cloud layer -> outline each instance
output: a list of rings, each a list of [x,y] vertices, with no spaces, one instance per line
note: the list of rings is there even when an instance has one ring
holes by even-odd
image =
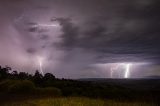
[[[110,68],[104,69],[102,70],[96,67],[97,64],[122,63],[123,62],[142,62],[159,64],[160,55],[160,40],[159,21],[160,17],[159,10],[159,0],[136,0],[132,1],[124,0],[94,0],[80,1],[70,0],[66,1],[56,0],[44,0],[40,1],[36,0],[8,0],[0,2],[0,13],[1,17],[0,21],[1,25],[0,30],[0,47],[1,51],[0,58],[0,64],[4,65],[7,64],[24,71],[31,72],[37,68],[38,68],[37,60],[37,56],[44,57],[44,70],[54,73],[58,77],[74,78],[85,77],[107,77],[110,70]],[[58,25],[55,27],[47,27],[39,26],[37,25]],[[106,75],[104,75],[104,71],[106,71]],[[145,75],[141,71],[142,76]]]

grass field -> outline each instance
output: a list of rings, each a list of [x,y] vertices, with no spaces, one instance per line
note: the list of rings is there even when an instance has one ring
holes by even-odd
[[[82,97],[65,97],[63,98],[54,98],[42,99],[28,100],[21,102],[13,102],[7,103],[2,105],[2,103],[0,106],[159,106],[157,105],[152,103],[138,102],[124,102],[109,100],[97,99],[93,99]]]

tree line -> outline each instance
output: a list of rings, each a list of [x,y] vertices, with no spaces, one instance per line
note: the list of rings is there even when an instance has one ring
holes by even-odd
[[[26,95],[30,95],[33,97],[38,96],[79,96],[97,98],[106,98],[115,99],[134,100],[151,99],[158,100],[155,98],[159,98],[160,92],[159,87],[160,89],[160,86],[157,85],[156,89],[152,88],[148,90],[141,90],[129,88],[128,86],[124,86],[124,84],[117,84],[119,85],[114,84],[108,80],[107,79],[108,82],[103,81],[99,83],[100,82],[92,81],[81,81],[77,80],[65,79],[64,78],[60,79],[56,78],[52,73],[47,73],[43,75],[37,70],[36,70],[34,74],[29,74],[25,72],[21,72],[13,71],[10,67],[6,66],[7,67],[1,67],[0,65],[0,100],[2,100],[6,95],[6,98],[13,97],[13,95],[15,95],[17,99],[18,95],[25,95],[22,97],[26,97]],[[154,82],[152,81],[147,81],[148,84]]]
[[[37,69],[34,74],[30,74],[26,72],[22,72],[12,71],[12,68],[7,66],[4,67],[0,66],[0,81],[7,79],[20,80],[30,80],[34,82],[39,85],[44,81],[48,80],[52,81],[56,79],[54,75],[51,73],[46,73],[45,72],[44,77]]]

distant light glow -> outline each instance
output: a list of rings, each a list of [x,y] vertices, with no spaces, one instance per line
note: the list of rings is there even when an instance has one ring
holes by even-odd
[[[111,66],[110,72],[111,70],[110,77],[113,78],[114,71],[118,69],[121,64],[116,64],[116,66],[112,67]]]
[[[43,69],[42,67],[43,61],[42,63],[43,59],[42,57],[38,57],[39,69],[42,75],[44,75]]]
[[[132,64],[131,63],[115,63],[115,65],[114,66],[111,66],[111,69],[110,69],[110,76],[112,79],[115,72],[118,72],[118,76],[120,78],[121,77],[121,73],[122,71],[120,71],[122,67],[123,68],[124,67],[124,78],[129,78],[129,74],[130,74],[130,67]],[[118,71],[119,71],[119,72]]]
[[[113,68],[111,67],[110,77],[113,78]]]

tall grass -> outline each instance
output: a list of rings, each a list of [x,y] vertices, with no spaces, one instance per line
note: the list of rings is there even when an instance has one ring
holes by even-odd
[[[67,97],[63,98],[53,98],[32,100],[22,101],[24,102],[19,102],[7,103],[0,106],[159,106],[157,105],[152,103],[138,102],[129,102],[109,100],[97,99],[93,99],[82,97]]]

